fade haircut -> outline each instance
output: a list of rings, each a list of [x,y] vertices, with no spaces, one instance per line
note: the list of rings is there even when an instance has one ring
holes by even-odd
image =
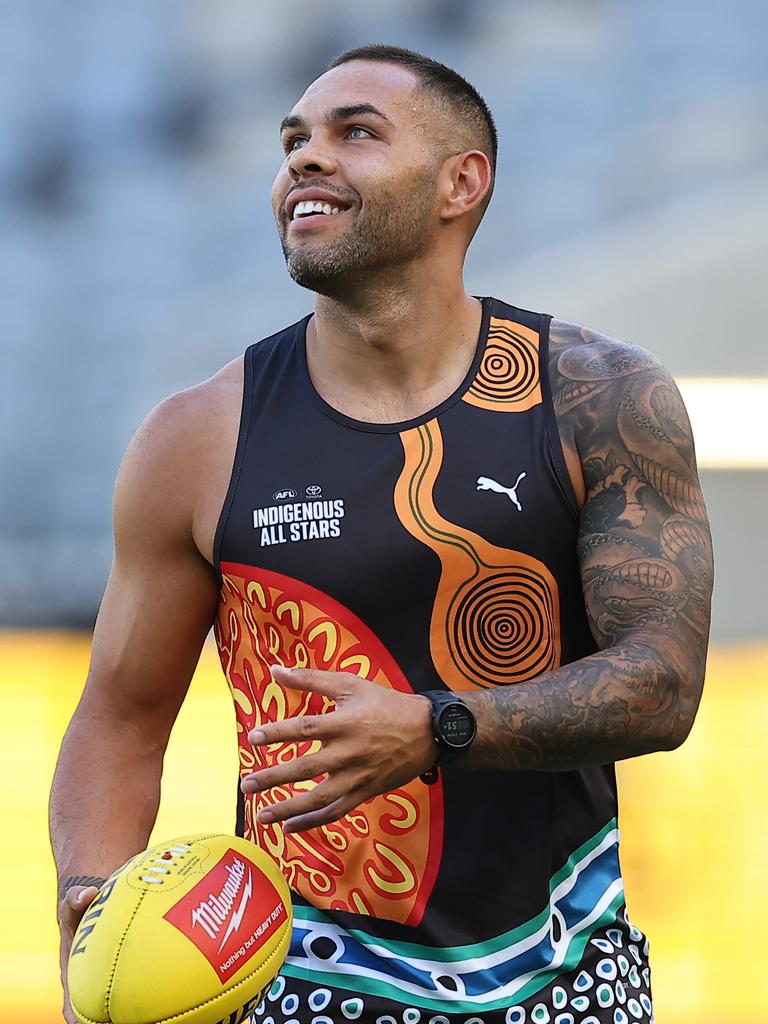
[[[420,81],[423,88],[431,91],[440,96],[458,117],[470,136],[478,141],[477,147],[488,157],[495,179],[498,145],[498,137],[494,119],[488,106],[476,89],[465,79],[450,67],[414,51],[399,47],[383,44],[370,44],[346,50],[331,61],[326,71],[356,60],[382,62],[400,65],[410,69]],[[491,197],[489,192],[486,201]]]

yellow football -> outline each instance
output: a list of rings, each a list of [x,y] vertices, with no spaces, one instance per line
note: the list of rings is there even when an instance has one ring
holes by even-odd
[[[81,920],[73,940],[68,965],[68,983],[71,1005],[81,1024],[161,1024],[172,1019],[173,1024],[239,1024],[251,1014],[283,965],[290,941],[292,918],[289,887],[275,862],[253,843],[232,836],[212,834],[187,836],[154,846],[130,860],[108,878]]]

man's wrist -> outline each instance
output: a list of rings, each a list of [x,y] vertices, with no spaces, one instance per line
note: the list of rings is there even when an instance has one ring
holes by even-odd
[[[439,748],[434,738],[432,727],[432,702],[423,694],[413,694],[418,703],[419,711],[418,720],[419,732],[423,742],[419,741],[419,759],[424,766],[423,770],[429,770],[433,767],[439,756]]]
[[[466,756],[472,745],[477,733],[477,723],[473,713],[461,696],[451,691],[434,690],[424,692],[419,695],[427,700],[430,710],[430,724],[435,750],[435,756],[430,767],[419,776],[427,784],[434,784],[439,776],[439,768]]]
[[[59,903],[64,900],[69,889],[75,887],[89,887],[94,886],[99,888],[105,883],[106,879],[102,877],[85,875],[71,875],[63,879],[59,886],[58,895]]]

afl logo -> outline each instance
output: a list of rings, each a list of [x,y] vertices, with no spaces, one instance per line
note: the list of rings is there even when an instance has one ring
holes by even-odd
[[[322,492],[322,488],[318,485],[314,484],[306,487],[306,494],[311,497],[318,497]]]
[[[288,488],[276,491],[273,495],[273,500],[280,501],[278,500],[293,499],[297,498],[297,492],[293,489]]]

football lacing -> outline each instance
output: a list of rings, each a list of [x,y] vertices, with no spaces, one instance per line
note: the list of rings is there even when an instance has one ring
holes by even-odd
[[[150,884],[162,884],[164,878],[156,876],[171,874],[171,866],[176,866],[176,858],[182,858],[192,848],[190,843],[171,847],[162,854],[154,857],[148,862],[150,866],[145,866],[146,874],[139,875],[140,881]]]

